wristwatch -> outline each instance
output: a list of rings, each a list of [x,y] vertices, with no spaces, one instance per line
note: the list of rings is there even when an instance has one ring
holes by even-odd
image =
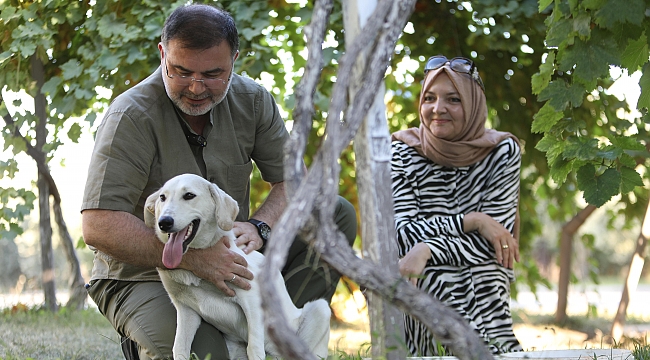
[[[265,246],[271,234],[271,229],[269,225],[262,221],[255,219],[252,218],[247,221],[251,223],[257,227],[258,231],[259,234],[263,241],[263,247]]]

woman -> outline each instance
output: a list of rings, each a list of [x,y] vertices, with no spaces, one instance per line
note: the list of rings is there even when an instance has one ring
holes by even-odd
[[[472,61],[464,58],[448,59],[442,55],[428,59],[419,105],[420,127],[397,132],[392,135],[392,186],[397,237],[400,259],[399,272],[416,286],[461,314],[495,354],[523,350],[513,332],[509,302],[510,298],[509,287],[514,278],[513,265],[519,258],[518,239],[514,236],[516,227],[521,152],[517,138],[511,134],[485,128],[487,110],[483,84]],[[410,316],[405,315],[406,340],[410,351],[415,356],[439,355],[439,346],[426,327]]]

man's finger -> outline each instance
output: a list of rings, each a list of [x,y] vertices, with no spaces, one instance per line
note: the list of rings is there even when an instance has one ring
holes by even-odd
[[[236,292],[226,285],[225,281],[222,281],[214,285],[218,286],[216,287],[219,289],[225,294],[230,297],[234,297]]]
[[[243,289],[244,290],[250,290],[251,286],[249,282],[246,279],[239,276],[235,275],[234,280],[230,281],[232,284]]]

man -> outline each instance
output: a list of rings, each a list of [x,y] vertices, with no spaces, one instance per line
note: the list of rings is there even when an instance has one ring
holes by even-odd
[[[270,230],[285,208],[286,200],[283,182],[283,146],[289,136],[272,96],[255,82],[233,73],[234,63],[239,54],[238,34],[232,17],[225,11],[206,5],[190,5],[177,8],[165,22],[159,47],[161,65],[152,75],[114,100],[98,129],[82,206],[82,221],[84,240],[95,252],[93,272],[87,290],[102,313],[124,339],[122,346],[126,358],[155,359],[171,358],[176,322],[175,310],[162,285],[155,268],[162,267],[162,244],[142,221],[145,199],[168,180],[181,173],[196,173],[218,185],[238,202],[240,210],[234,229],[238,245],[244,245],[246,254],[262,248]],[[298,307],[315,298],[331,299],[340,275],[315,260],[308,246],[299,240],[294,240],[283,274],[288,290]],[[226,281],[247,290],[252,276],[243,257],[237,255],[221,243],[210,249],[188,251],[179,266],[214,284],[227,295],[234,296]],[[194,339],[192,349],[201,359],[210,353],[213,359],[228,359],[227,350],[222,336],[217,329],[203,321]],[[250,175],[253,160],[264,178],[272,187],[264,203],[249,220]],[[350,203],[340,198],[335,215],[338,226],[352,244],[356,233],[356,215]]]

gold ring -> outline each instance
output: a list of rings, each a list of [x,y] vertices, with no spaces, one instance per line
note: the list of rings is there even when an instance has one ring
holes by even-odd
[[[507,249],[510,247],[506,244],[503,244],[502,247],[503,249]]]
[[[233,278],[228,282],[232,282],[231,283],[236,279],[236,275],[233,275]]]

